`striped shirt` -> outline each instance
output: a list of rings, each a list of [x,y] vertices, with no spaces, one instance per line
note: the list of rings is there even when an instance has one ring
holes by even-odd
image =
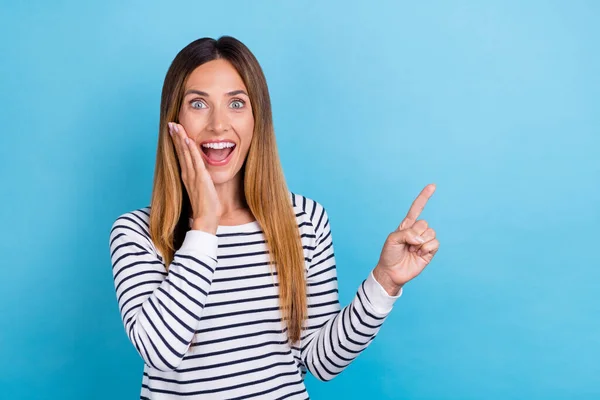
[[[331,231],[327,212],[319,202],[289,191],[304,251],[308,306],[308,314],[299,343],[289,344],[279,308],[277,273],[271,267],[263,234],[257,221],[235,226],[219,226],[215,235],[197,230],[188,230],[182,245],[175,253],[167,274],[162,256],[152,243],[149,233],[149,206],[117,217],[110,233],[110,248],[114,283],[121,316],[128,337],[144,361],[140,399],[244,399],[249,398],[272,399],[309,399],[304,383],[307,370],[320,380],[327,381],[336,376],[371,343],[401,293],[391,297],[374,278],[372,273],[360,284],[352,301],[344,309],[339,305],[337,275]]]

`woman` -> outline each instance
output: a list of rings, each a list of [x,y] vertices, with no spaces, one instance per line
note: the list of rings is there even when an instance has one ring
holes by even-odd
[[[401,292],[404,284],[418,275],[431,260],[439,246],[433,230],[417,217],[436,187],[428,185],[418,197],[400,227],[388,237],[376,266],[360,286],[352,302],[342,310],[339,305],[335,261],[329,221],[324,207],[316,201],[288,191],[277,154],[268,89],[263,73],[255,57],[242,43],[231,37],[197,39],[179,52],[167,72],[162,92],[158,146],[151,206],[120,215],[110,232],[110,247],[116,293],[125,330],[145,363],[141,399],[190,398],[214,399],[271,398],[308,399],[303,380],[307,370],[322,381],[334,378],[370,344]]]

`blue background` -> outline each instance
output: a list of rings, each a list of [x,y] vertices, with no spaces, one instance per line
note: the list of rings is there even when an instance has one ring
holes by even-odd
[[[427,270],[405,287],[404,294],[373,344],[342,374],[327,384],[308,377],[308,391],[314,399],[338,398],[395,399],[600,399],[600,263],[598,259],[600,183],[600,3],[593,1],[504,1],[346,2],[263,2],[103,1],[68,1],[3,2],[0,14],[0,146],[2,278],[0,282],[0,399],[133,399],[139,395],[143,364],[124,333],[114,293],[108,247],[109,228],[117,215],[149,204],[154,166],[161,85],[170,62],[181,47],[202,36],[234,35],[256,54],[266,74],[271,93],[279,150],[290,189],[323,203],[330,215],[337,258],[341,302],[346,305],[376,262],[384,240],[402,219],[415,196],[430,181],[439,187],[422,215],[438,233],[441,250]]]

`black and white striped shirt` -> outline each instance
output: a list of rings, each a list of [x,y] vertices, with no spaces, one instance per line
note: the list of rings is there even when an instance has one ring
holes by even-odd
[[[267,399],[307,399],[308,395],[303,380],[307,370],[320,380],[329,380],[336,376],[371,343],[399,296],[389,296],[371,274],[360,284],[352,303],[341,309],[338,299],[338,286],[332,237],[327,213],[320,203],[303,196],[289,192],[304,249],[307,284],[308,314],[300,342],[291,347],[287,341],[287,330],[281,320],[278,297],[277,274],[271,269],[263,234],[257,221],[237,226],[219,226],[216,235],[197,230],[189,230],[167,273],[161,255],[151,241],[148,229],[149,207],[123,214],[114,222],[110,235],[110,247],[114,281],[119,308],[126,333],[145,362],[140,399],[173,399],[177,398],[224,399],[262,398]]]

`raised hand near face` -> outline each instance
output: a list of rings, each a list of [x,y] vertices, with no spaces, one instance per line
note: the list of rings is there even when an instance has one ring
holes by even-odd
[[[168,126],[175,148],[181,169],[181,176],[189,197],[192,209],[192,229],[201,230],[215,234],[217,229],[222,212],[222,207],[210,174],[207,170],[203,159],[197,144],[187,134],[183,126],[173,122],[169,122]]]

